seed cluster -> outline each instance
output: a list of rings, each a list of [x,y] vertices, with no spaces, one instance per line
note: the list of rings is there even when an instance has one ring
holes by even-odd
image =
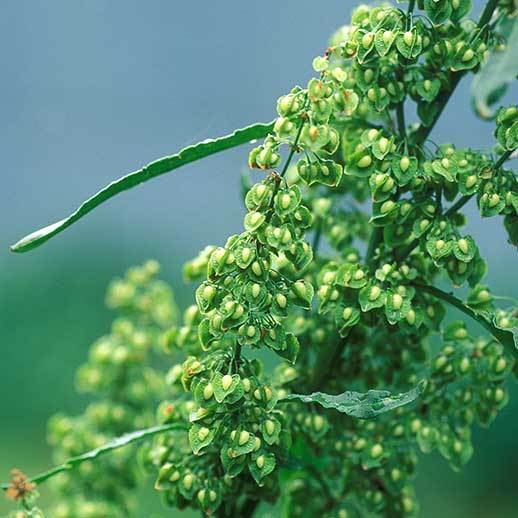
[[[335,32],[325,53],[312,61],[317,77],[279,98],[273,131],[248,155],[249,168],[265,172],[263,179],[245,189],[244,231],[228,238],[224,246],[208,246],[183,268],[185,280],[198,282],[194,304],[185,310],[181,324],[173,325],[175,312],[169,289],[154,279],[156,265],[150,262],[111,285],[107,303],[123,312],[110,334],[93,345],[89,362],[79,370],[78,385],[99,397],[79,418],[59,416],[51,420],[50,436],[59,460],[96,446],[109,437],[151,423],[150,408],[158,398],[157,422],[184,426],[158,435],[138,452],[140,462],[157,476],[155,486],[168,505],[218,516],[252,516],[259,501],[276,504],[275,513],[293,517],[415,516],[419,509],[413,485],[418,454],[436,450],[457,471],[473,456],[472,427],[489,425],[508,400],[506,381],[518,370],[513,349],[500,338],[518,328],[518,307],[502,309],[484,281],[487,267],[474,237],[467,232],[461,208],[473,198],[482,217],[503,216],[510,243],[518,246],[518,182],[506,164],[518,147],[518,107],[501,108],[496,115],[495,145],[491,152],[431,142],[428,136],[456,84],[467,71],[477,72],[491,51],[503,44],[499,27],[515,9],[511,2],[499,2],[496,17],[478,23],[466,18],[471,8],[470,0],[418,0],[421,15],[392,6],[360,6],[353,12],[351,24]],[[67,496],[52,515],[58,517],[132,516],[133,503],[129,493],[136,481],[136,463],[131,451],[123,448],[120,453],[61,477],[61,492]],[[307,402],[312,391],[338,395],[350,390],[391,389],[399,394],[415,386],[425,388],[415,402],[364,420]],[[494,337],[475,337],[463,322],[446,319],[446,300],[490,329]],[[164,380],[148,364],[153,343],[175,358]],[[465,303],[434,287],[441,283],[448,290],[462,286],[467,292]],[[419,122],[406,125],[404,102],[414,102]]]
[[[208,247],[184,268],[188,281],[203,279],[195,294],[197,305],[186,310],[184,325],[168,332],[168,349],[183,351],[189,358],[169,371],[170,398],[158,410],[162,422],[189,421],[189,433],[175,432],[158,438],[148,453],[148,463],[159,468],[157,486],[169,504],[182,508],[188,506],[224,516],[244,513],[251,501],[276,499],[279,494],[279,466],[290,466],[292,473],[283,478],[282,493],[290,516],[414,515],[418,508],[412,484],[419,452],[437,451],[457,470],[472,456],[471,428],[474,423],[489,424],[508,400],[504,384],[515,364],[498,341],[471,337],[462,321],[444,325],[445,305],[419,286],[434,284],[443,272],[454,286],[469,285],[467,304],[477,313],[494,316],[503,330],[517,326],[516,309],[497,310],[489,288],[481,283],[487,268],[473,237],[462,230],[466,221],[459,209],[472,197],[476,199],[482,216],[504,215],[507,221],[516,219],[516,178],[494,155],[445,143],[432,150],[421,134],[437,115],[438,100],[452,88],[454,73],[478,68],[495,42],[491,30],[463,18],[470,9],[469,2],[425,2],[423,7],[434,26],[392,7],[359,7],[353,14],[351,27],[336,32],[326,53],[312,62],[320,76],[309,81],[305,89],[297,87],[277,101],[278,117],[270,135],[248,155],[250,168],[273,171],[246,192],[245,232],[229,238],[224,247]],[[281,403],[284,395],[321,390],[337,395],[353,386],[407,388],[425,376],[427,387],[415,406],[404,407],[367,422],[299,402]],[[516,148],[516,107],[498,112],[496,156]],[[414,130],[400,121],[396,131],[393,118],[407,98],[415,101],[422,125]],[[271,349],[286,360],[267,375],[258,361],[248,359],[250,349]],[[443,343],[439,351],[429,346],[428,337],[439,332]],[[370,220],[360,206],[368,198],[373,205]],[[283,145],[291,151],[280,175]],[[304,240],[308,231],[313,232],[313,247]],[[288,163],[294,153],[300,153],[295,165]],[[331,252],[316,250],[325,241]]]
[[[78,390],[93,394],[95,399],[80,416],[55,415],[49,422],[49,442],[54,448],[55,461],[60,462],[102,445],[112,438],[153,423],[153,408],[164,394],[163,375],[149,366],[153,348],[158,349],[158,337],[175,319],[176,311],[170,290],[166,284],[156,279],[158,264],[151,260],[142,266],[129,269],[124,278],[111,283],[107,295],[107,305],[121,314],[113,323],[111,332],[96,341],[91,347],[88,362],[77,371]],[[139,479],[134,449],[126,447],[102,459],[83,463],[79,468],[56,477],[56,491],[62,496],[50,515],[57,518],[71,518],[126,517],[135,509],[136,500],[132,493]]]

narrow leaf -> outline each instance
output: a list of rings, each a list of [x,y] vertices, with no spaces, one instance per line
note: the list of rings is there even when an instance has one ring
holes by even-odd
[[[506,37],[506,46],[504,50],[493,52],[488,61],[474,78],[472,85],[472,104],[475,111],[481,118],[489,118],[493,117],[494,113],[490,106],[498,101],[505,93],[509,84],[518,77],[518,53],[516,49],[518,48],[518,18],[505,18],[500,25],[501,32]]]
[[[86,461],[94,459],[111,451],[154,435],[176,429],[187,429],[184,423],[173,423],[169,424],[156,426],[131,432],[115,438],[101,446],[82,454],[68,459],[64,463],[44,472],[29,478],[29,482],[37,483],[41,483],[50,478],[64,471],[66,471]],[[4,490],[8,489],[10,483],[1,483],[0,488]]]
[[[495,319],[493,314],[487,311],[481,312],[477,312],[462,302],[462,301],[451,294],[443,291],[436,287],[418,284],[413,284],[418,288],[455,307],[477,322],[493,335],[513,357],[518,358],[518,329],[514,328],[506,329],[499,327],[495,324]]]
[[[100,205],[119,193],[130,189],[151,179],[176,169],[184,165],[219,152],[266,136],[273,129],[273,122],[270,123],[257,123],[235,131],[228,135],[214,139],[207,139],[196,144],[184,148],[176,154],[162,158],[150,163],[139,170],[115,180],[86,201],[74,212],[68,217],[36,231],[24,237],[11,247],[12,252],[25,252],[39,246],[55,235],[61,232]]]
[[[287,395],[281,401],[292,400],[299,400],[305,403],[317,403],[326,408],[334,409],[350,416],[365,419],[373,418],[383,413],[412,402],[422,393],[426,385],[425,381],[421,381],[417,386],[406,392],[394,394],[386,390],[370,390],[366,393],[362,393],[353,391],[347,391],[338,395],[333,395],[317,392],[308,395],[294,394]]]

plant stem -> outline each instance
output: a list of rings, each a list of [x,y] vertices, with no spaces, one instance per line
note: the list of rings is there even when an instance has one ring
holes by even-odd
[[[494,11],[496,8],[499,0],[489,0],[484,9],[478,23],[478,28],[482,28],[483,27],[490,22],[492,16]]]
[[[317,249],[318,250],[321,238],[322,232],[322,228],[323,224],[322,220],[319,220],[315,228],[315,232],[313,237],[312,246],[313,252],[316,256]]]
[[[442,300],[453,306],[474,320],[486,329],[490,333],[516,358],[518,354],[518,350],[513,339],[512,332],[497,328],[495,325],[483,316],[477,313],[476,312],[453,295],[433,286],[414,283],[414,286],[420,290],[430,294],[437,298]]]
[[[243,505],[239,516],[243,518],[248,518],[252,517],[259,503],[259,500],[252,499],[248,498]]]
[[[371,264],[373,259],[375,250],[378,245],[381,241],[382,237],[382,227],[374,227],[370,237],[366,254],[366,261],[367,265]]]
[[[431,123],[428,127],[421,125],[414,135],[415,143],[420,144],[424,142],[428,137],[436,123],[440,117],[450,98],[460,81],[467,71],[465,69],[457,72],[453,72],[451,76],[452,78],[450,89],[439,96],[436,102],[438,105],[438,109]],[[489,0],[485,7],[477,25],[478,29],[482,29],[489,22],[498,3],[498,0]]]
[[[119,448],[140,440],[150,437],[157,434],[166,432],[171,430],[186,429],[185,423],[170,423],[172,424],[161,425],[125,434],[117,438],[113,439],[106,444],[95,449],[74,457],[71,457],[62,464],[54,467],[44,472],[29,478],[28,482],[39,484],[53,477],[61,472],[69,470],[82,463],[93,459]],[[1,483],[0,489],[6,490],[10,487],[10,483]]]
[[[302,131],[305,122],[304,118],[301,118],[301,119],[297,133],[294,141],[292,145],[291,144],[291,149],[283,168],[280,174],[281,177],[284,177],[285,173],[286,173],[292,159],[297,148],[298,144]]]
[[[241,343],[237,342],[236,344],[233,361],[234,359],[234,372],[237,373],[238,371],[241,357],[241,353],[242,347]]]
[[[413,12],[415,4],[415,0],[410,0],[409,3],[407,10],[407,15],[409,15]]]
[[[466,204],[473,196],[473,194],[471,195],[465,195],[460,198],[445,212],[445,216],[449,216],[455,213],[456,212]]]
[[[405,122],[404,103],[402,102],[397,105],[396,112],[398,127],[399,133],[402,140],[406,139],[406,124]]]

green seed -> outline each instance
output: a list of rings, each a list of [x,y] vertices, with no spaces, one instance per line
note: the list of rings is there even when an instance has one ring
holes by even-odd
[[[378,444],[373,445],[370,451],[370,454],[371,458],[375,459],[380,457],[383,453],[383,449],[382,445],[378,443]]]
[[[198,435],[198,438],[200,441],[204,441],[207,437],[209,435],[210,431],[208,428],[204,427],[200,428],[197,435]]]
[[[374,39],[374,33],[371,32],[365,33],[362,38],[362,46],[367,49],[368,48],[370,47]]]
[[[403,303],[403,300],[402,296],[396,293],[397,294],[394,294],[392,298],[392,302],[393,308],[397,310],[400,309]]]
[[[227,374],[223,376],[221,380],[221,384],[224,391],[227,391],[230,387],[232,384],[232,376],[228,374]]]
[[[203,395],[205,400],[206,400],[210,399],[213,395],[214,392],[213,387],[211,383],[208,383],[205,387],[203,391]]]
[[[401,171],[406,172],[408,169],[410,165],[410,161],[409,157],[405,156],[403,156],[400,160],[400,167]]]
[[[215,289],[213,286],[206,286],[203,290],[202,292],[203,298],[209,301],[212,300],[216,290]]]
[[[482,302],[486,302],[490,300],[491,297],[489,292],[486,290],[482,290],[478,293],[477,298],[478,300]]]
[[[462,61],[464,62],[468,62],[473,59],[474,55],[474,51],[471,49],[467,49],[464,53],[462,57]]]
[[[407,31],[403,34],[403,38],[404,42],[407,46],[411,46],[412,44],[414,39],[413,34],[411,31]]]
[[[361,280],[365,277],[365,273],[362,269],[358,269],[354,274],[353,276],[355,280]]]
[[[467,177],[466,180],[465,184],[467,189],[469,189],[473,187],[477,182],[477,176],[475,175],[471,175]]]
[[[466,239],[462,238],[457,241],[458,248],[465,254],[467,254],[469,250],[468,242]]]
[[[378,130],[373,128],[369,130],[367,135],[369,140],[372,141],[376,138],[379,132]]]
[[[360,168],[366,168],[370,166],[372,162],[372,157],[371,159],[370,155],[365,155],[357,162],[357,166]]]
[[[342,316],[344,320],[348,320],[351,317],[353,310],[351,307],[345,307],[343,311]]]
[[[318,432],[322,430],[325,422],[322,416],[318,415],[317,415],[315,417],[314,415],[313,425],[314,429]]]
[[[492,208],[496,206],[500,201],[500,197],[498,194],[494,193],[495,194],[492,194],[489,200],[489,202],[488,204],[490,208]]]
[[[250,433],[247,431],[244,430],[240,432],[238,443],[241,446],[246,445],[244,444],[248,443],[250,437]]]
[[[188,474],[184,476],[183,481],[183,485],[186,490],[190,490],[193,484],[194,480],[194,476],[192,474]]]
[[[381,293],[381,289],[377,286],[373,286],[370,290],[369,296],[369,300],[374,301],[379,297]]]
[[[287,209],[290,206],[291,202],[291,197],[287,194],[283,194],[280,201],[281,206],[283,209]]]
[[[503,372],[506,368],[507,367],[507,363],[505,359],[503,358],[498,358],[498,359],[495,364],[494,369],[495,372],[499,374]]]
[[[387,200],[382,204],[380,208],[380,212],[381,214],[385,214],[392,210],[395,206],[395,203],[391,200]]]

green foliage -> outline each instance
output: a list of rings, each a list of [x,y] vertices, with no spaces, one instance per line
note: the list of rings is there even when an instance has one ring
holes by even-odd
[[[99,461],[93,459],[98,455],[139,437],[131,434],[109,441],[136,428],[142,428],[153,424],[153,408],[163,394],[164,386],[163,375],[150,366],[150,356],[159,349],[158,344],[160,333],[175,321],[176,311],[170,290],[163,282],[156,280],[158,265],[152,260],[139,267],[130,269],[123,279],[116,280],[110,285],[107,295],[107,305],[120,313],[114,322],[110,333],[96,341],[91,348],[88,362],[77,371],[77,383],[79,390],[93,394],[95,398],[81,415],[73,417],[58,414],[49,421],[49,441],[54,447],[54,457],[57,462],[64,462],[67,469],[81,462],[77,469],[68,471],[56,478],[56,490],[63,496],[50,515],[59,518],[110,516],[126,516],[136,504],[131,494],[139,479],[134,449],[124,448]],[[92,450],[88,455],[80,455],[87,450]]]
[[[78,372],[79,387],[93,389],[104,398],[79,418],[54,418],[50,435],[63,459],[135,425],[147,426],[154,400],[160,397],[156,418],[162,431],[138,453],[141,464],[157,476],[155,486],[168,505],[220,516],[252,516],[259,502],[279,502],[285,517],[415,516],[418,510],[413,487],[418,453],[437,451],[457,471],[473,456],[472,427],[489,425],[507,401],[506,382],[516,371],[518,307],[502,308],[483,281],[487,267],[474,238],[464,231],[463,205],[475,198],[481,217],[503,216],[511,245],[517,245],[518,185],[515,174],[505,166],[518,146],[518,107],[501,107],[496,114],[495,146],[491,153],[446,143],[429,148],[428,137],[460,79],[469,72],[476,73],[503,39],[497,28],[515,13],[510,2],[489,1],[477,23],[465,18],[471,8],[469,0],[419,1],[426,16],[413,16],[414,0],[405,12],[389,5],[357,7],[350,24],[335,33],[325,54],[312,61],[317,75],[303,87],[295,87],[277,101],[277,120],[189,150],[198,158],[262,134],[266,139],[249,153],[248,166],[268,173],[245,190],[243,232],[229,237],[223,246],[209,246],[183,268],[186,281],[198,281],[194,305],[186,309],[181,325],[170,323],[174,314],[168,289],[149,279],[149,264],[112,286],[108,301],[138,318],[116,322],[112,334],[94,346],[89,363]],[[61,516],[132,515],[130,491],[136,481],[134,455],[124,448],[118,456],[66,475]],[[148,366],[150,344],[159,342],[176,362],[164,376],[166,388]],[[463,321],[444,322],[447,303],[479,323],[491,336],[472,337]],[[75,215],[17,247],[21,250],[36,246],[74,221]],[[254,350],[271,350],[279,363],[270,371],[250,353]],[[419,122],[409,126],[405,123],[405,102],[414,100]],[[469,289],[465,302],[450,292],[461,286]],[[87,514],[84,506],[106,505]],[[370,197],[370,214],[360,207]],[[486,92],[495,88],[480,76]]]
[[[405,405],[413,401],[422,393],[425,384],[423,383],[407,392],[399,394],[392,394],[388,391],[378,390],[371,390],[364,394],[350,391],[334,396],[317,392],[308,395],[290,394],[282,399],[286,401],[293,400],[299,400],[305,403],[317,403],[326,408],[330,408],[346,414],[353,417],[362,418],[373,418],[380,414],[401,406]]]

